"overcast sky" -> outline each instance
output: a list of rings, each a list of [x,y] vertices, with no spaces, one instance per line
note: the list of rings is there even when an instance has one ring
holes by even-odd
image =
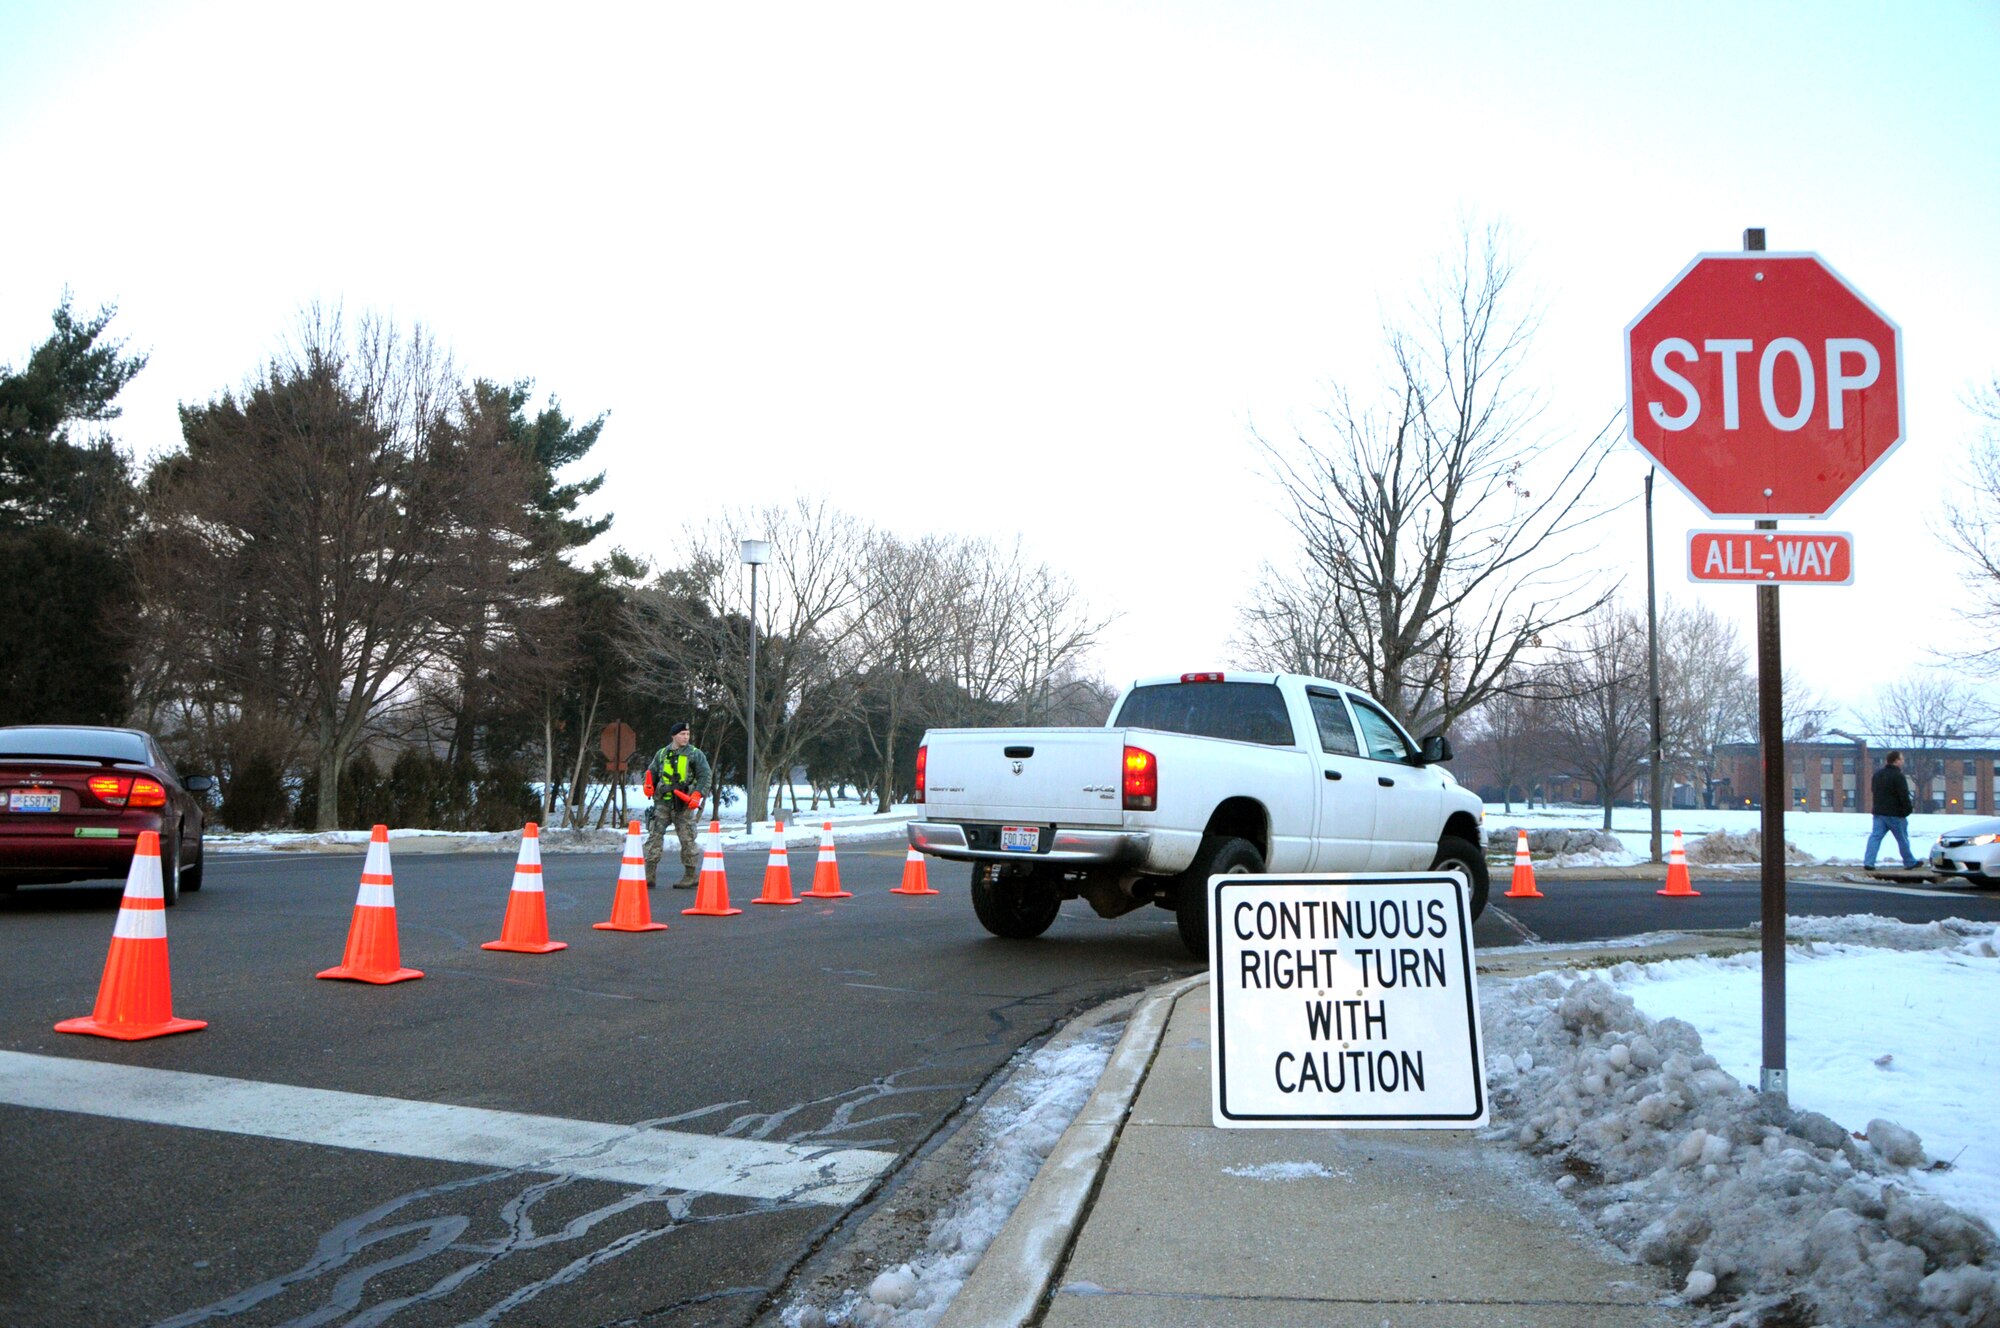
[[[1531,368],[1556,428],[1586,437],[1622,404],[1622,329],[1697,252],[1739,249],[1744,226],[1766,226],[1772,248],[1817,250],[1903,328],[1909,439],[1828,523],[1856,539],[1856,585],[1784,593],[1786,663],[1837,698],[1857,702],[1955,635],[1956,566],[1930,533],[1974,424],[1963,397],[1999,371],[2000,9],[1991,4],[1104,4],[464,5],[0,2],[0,363],[20,364],[67,285],[82,309],[117,303],[116,330],[149,355],[117,434],[143,457],[178,445],[175,407],[242,382],[313,300],[425,322],[479,375],[533,379],[575,415],[611,414],[598,451],[618,544],[668,559],[680,520],[806,491],[903,533],[1021,534],[1118,620],[1100,660],[1113,680],[1222,662],[1234,608],[1262,560],[1291,556],[1248,432],[1309,428],[1332,383],[1367,390],[1379,380],[1380,328],[1471,218],[1508,224],[1547,316]],[[1669,488],[1657,515],[1663,587],[1752,621],[1748,589],[1688,585],[1685,532],[1710,522]],[[1621,520],[1589,556],[1643,575],[1642,525]],[[1605,481],[1637,496],[1645,464],[1627,447]]]

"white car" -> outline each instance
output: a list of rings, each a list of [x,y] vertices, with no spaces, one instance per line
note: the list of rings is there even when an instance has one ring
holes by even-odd
[[[1928,867],[1932,872],[1987,887],[2000,886],[2000,819],[1987,819],[1955,827],[1939,835],[1928,859]]]

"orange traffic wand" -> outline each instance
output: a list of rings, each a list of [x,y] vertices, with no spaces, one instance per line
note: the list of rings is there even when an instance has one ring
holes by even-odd
[[[812,886],[803,897],[820,899],[849,898],[853,895],[841,888],[830,820],[824,822]]]
[[[928,886],[926,858],[912,846],[907,853],[901,883],[889,892],[906,895],[936,895],[940,892]]]
[[[206,1028],[207,1021],[174,1017],[172,1009],[164,898],[157,832],[146,831],[139,834],[93,1014],[56,1023],[54,1030],[133,1041]]]
[[[594,929],[633,932],[668,930],[667,924],[652,921],[644,870],[641,822],[630,821],[610,920],[592,925]]]
[[[743,910],[730,906],[724,861],[721,845],[719,821],[711,820],[709,844],[705,849],[703,864],[698,880],[696,906],[682,910],[684,915],[705,916],[726,916],[740,914]]]
[[[537,824],[531,822],[525,825],[504,919],[502,938],[482,944],[481,949],[525,953],[548,953],[567,948],[567,943],[550,941],[548,932]]]
[[[401,967],[394,898],[392,868],[386,825],[374,825],[342,963],[315,976],[382,984],[422,978],[422,971]]]
[[[1503,897],[1508,898],[1541,898],[1545,897],[1537,888],[1529,852],[1527,835],[1524,829],[1518,832],[1517,849],[1510,888]]]
[[[1667,897],[1699,897],[1700,892],[1693,889],[1686,861],[1681,830],[1675,829],[1674,840],[1669,856],[1665,888],[1655,893]]]
[[[763,884],[762,894],[752,903],[770,905],[794,905],[802,902],[793,892],[790,877],[784,835],[784,822],[780,820],[775,822],[771,849]]]

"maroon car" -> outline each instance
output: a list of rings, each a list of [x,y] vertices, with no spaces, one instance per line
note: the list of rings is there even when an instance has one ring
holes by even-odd
[[[181,890],[197,891],[202,884],[204,816],[199,796],[214,786],[205,775],[181,780],[152,737],[142,731],[119,728],[53,725],[0,727],[0,893],[22,885],[126,876],[141,831],[159,834],[165,903],[175,904]]]

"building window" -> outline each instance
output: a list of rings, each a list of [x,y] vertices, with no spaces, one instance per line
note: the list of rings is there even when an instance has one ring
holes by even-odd
[[[1822,774],[1831,774],[1833,770],[1833,760],[1830,756],[1821,758],[1820,766]]]
[[[1842,773],[1852,776],[1855,772],[1856,766],[1856,759],[1853,755],[1849,755],[1842,758]]]

